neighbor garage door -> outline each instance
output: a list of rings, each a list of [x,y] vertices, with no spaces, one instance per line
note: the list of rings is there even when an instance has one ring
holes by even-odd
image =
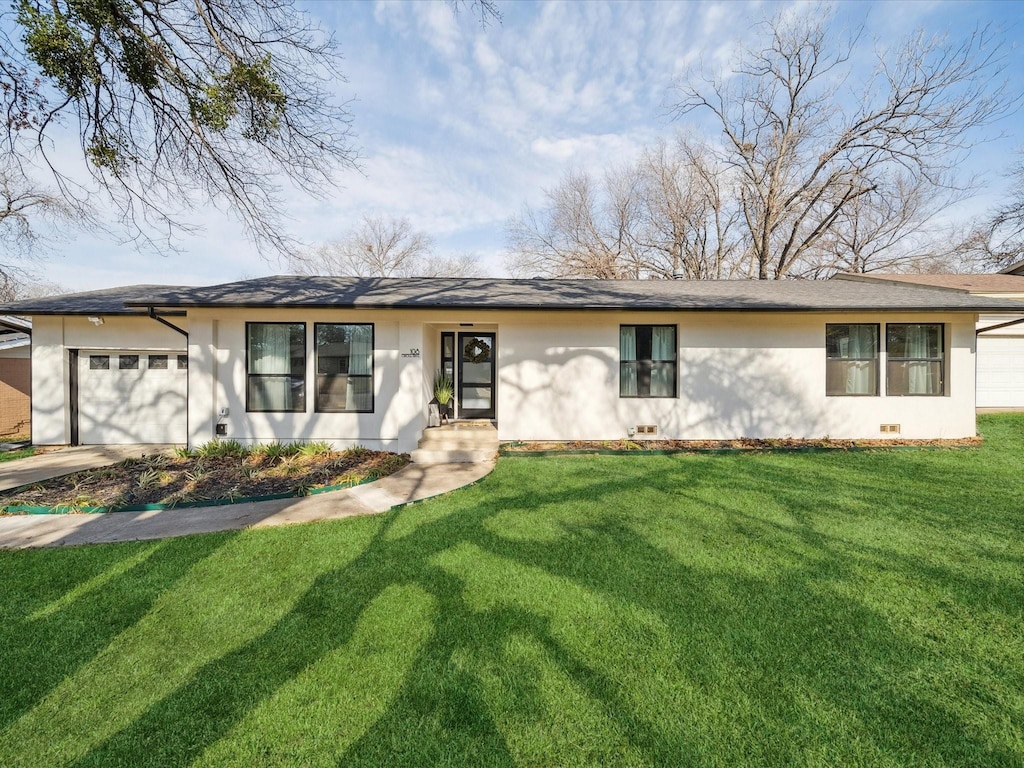
[[[170,443],[184,443],[186,439],[187,360],[174,353],[137,351],[112,352],[102,351],[82,351],[79,355],[78,396],[79,443],[84,444]]]
[[[1024,336],[982,336],[977,339],[977,407],[1024,407]]]

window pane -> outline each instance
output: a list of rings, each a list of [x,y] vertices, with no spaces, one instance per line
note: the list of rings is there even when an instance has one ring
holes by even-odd
[[[177,355],[177,368],[180,370],[187,370],[188,366],[188,355]]]
[[[109,355],[90,355],[90,370],[109,370]]]
[[[826,329],[826,343],[827,357],[831,359],[876,359],[878,355],[878,324],[827,324]]]
[[[620,396],[629,397],[634,397],[638,396],[638,362],[620,362]]]
[[[295,411],[300,412],[305,410],[304,389],[304,377],[276,376],[264,376],[254,375],[249,377],[248,386],[248,409],[252,411]]]
[[[119,355],[119,369],[126,370],[134,370],[139,368],[139,355]]]
[[[650,390],[649,395],[652,397],[671,397],[675,395],[675,372],[676,368],[674,362],[655,362],[651,364],[650,383]]]
[[[461,389],[461,395],[460,408],[463,410],[485,410],[491,407],[491,387],[471,387],[463,386]]]
[[[315,347],[317,378],[316,410],[324,412],[337,412],[354,411],[371,412],[373,407],[373,324],[340,324],[334,323],[315,325]]]
[[[651,359],[654,361],[674,361],[676,357],[675,332],[675,327],[660,326],[652,327],[652,344]]]
[[[248,328],[249,333],[248,348],[248,372],[252,374],[288,374],[297,375],[305,372],[305,326],[301,323],[249,323]]]
[[[326,412],[335,411],[355,411],[370,412],[373,406],[372,391],[372,378],[367,376],[325,375],[319,375],[317,379],[317,410]]]
[[[831,359],[826,362],[826,394],[831,396],[842,395],[878,395],[878,361]]]
[[[942,356],[942,324],[888,324],[887,329],[887,354],[894,358],[938,358]]]
[[[489,362],[477,363],[464,362],[462,372],[462,380],[465,382],[479,384],[487,384],[491,383],[492,366]]]
[[[907,361],[889,361],[887,368],[887,387],[889,395],[943,395],[943,361],[923,361],[909,360]]]
[[[168,355],[148,355],[148,365],[149,369],[168,369]]]
[[[636,329],[634,326],[620,326],[620,360],[624,362],[637,360]]]

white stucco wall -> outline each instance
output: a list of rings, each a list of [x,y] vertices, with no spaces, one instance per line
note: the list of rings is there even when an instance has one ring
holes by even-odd
[[[185,353],[185,337],[148,317],[105,316],[103,325],[97,326],[81,316],[35,316],[33,321],[32,368],[32,440],[37,445],[64,445],[71,440],[68,350],[124,351],[128,352],[151,351],[174,353]],[[184,330],[189,330],[186,317],[174,317],[169,320]]]
[[[410,318],[383,311],[360,312],[273,310],[198,310],[190,313],[190,364],[189,379],[190,445],[200,444],[214,438],[216,423],[225,424],[225,437],[247,443],[279,440],[328,441],[341,448],[360,444],[370,448],[404,451],[413,450],[426,423],[427,379],[423,361],[423,317]],[[246,413],[246,322],[300,322],[306,324],[306,405],[304,413]],[[374,413],[317,413],[315,409],[315,380],[314,323],[374,323]],[[228,408],[228,416],[219,417],[222,408]],[[421,350],[417,358],[410,350]]]
[[[340,447],[357,444],[400,451],[413,450],[425,426],[431,379],[439,363],[438,341],[441,330],[493,330],[497,339],[497,422],[501,440],[611,440],[623,438],[637,425],[657,425],[660,438],[717,439],[744,437],[788,437],[880,438],[880,424],[899,424],[903,438],[954,438],[975,435],[974,314],[859,314],[512,312],[453,310],[282,310],[195,310],[173,322],[189,331],[188,429],[192,446],[213,439],[218,421],[226,426],[226,437],[250,443],[277,440],[326,440]],[[940,397],[886,397],[884,363],[879,397],[826,397],[824,334],[828,322],[943,322],[946,326],[947,363],[946,394]],[[109,318],[98,329],[83,318],[36,317],[33,348],[33,437],[38,444],[60,444],[69,441],[67,349],[183,350],[184,338],[148,318]],[[245,323],[249,321],[306,323],[306,410],[301,413],[246,413]],[[315,322],[374,323],[374,413],[315,413],[315,362],[313,336]],[[623,399],[618,396],[620,324],[676,324],[678,349],[678,397],[673,399]]]
[[[656,424],[660,437],[675,439],[726,439],[744,437],[784,437],[883,438],[880,424],[899,424],[901,438],[955,438],[975,435],[974,386],[974,315],[862,315],[715,313],[537,313],[500,325],[498,415],[499,436],[503,440],[609,440],[627,437],[629,427]],[[883,364],[880,397],[826,397],[824,333],[828,322],[946,322],[947,366],[946,395],[939,397],[886,397]],[[678,397],[674,399],[623,399],[618,396],[618,327],[628,324],[677,324],[678,358]]]

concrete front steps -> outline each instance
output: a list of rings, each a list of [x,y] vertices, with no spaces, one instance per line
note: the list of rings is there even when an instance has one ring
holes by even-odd
[[[446,426],[426,428],[419,442],[419,447],[410,454],[412,461],[416,463],[467,463],[493,460],[499,448],[497,429],[489,422],[457,422]]]

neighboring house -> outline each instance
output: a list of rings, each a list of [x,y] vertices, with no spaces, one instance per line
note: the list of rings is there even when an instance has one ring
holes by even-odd
[[[977,408],[1024,408],[1024,303],[1016,316],[980,314],[977,326]],[[980,297],[1024,301],[1024,261],[998,274],[846,274],[836,275],[836,279],[922,285],[941,289],[961,291]]]
[[[434,370],[450,367],[456,380],[456,417],[494,420],[501,440],[615,440],[635,435],[679,439],[725,439],[745,437],[844,438],[959,438],[975,435],[975,326],[979,313],[1013,311],[1015,302],[917,286],[843,281],[651,281],[392,279],[280,276],[199,288],[139,286],[19,302],[2,309],[33,317],[33,440],[38,444],[164,442],[199,444],[220,436],[247,442],[302,439],[410,451],[426,426]]]
[[[29,431],[31,412],[31,322],[17,317],[0,316],[0,441],[11,437],[27,435]]]

